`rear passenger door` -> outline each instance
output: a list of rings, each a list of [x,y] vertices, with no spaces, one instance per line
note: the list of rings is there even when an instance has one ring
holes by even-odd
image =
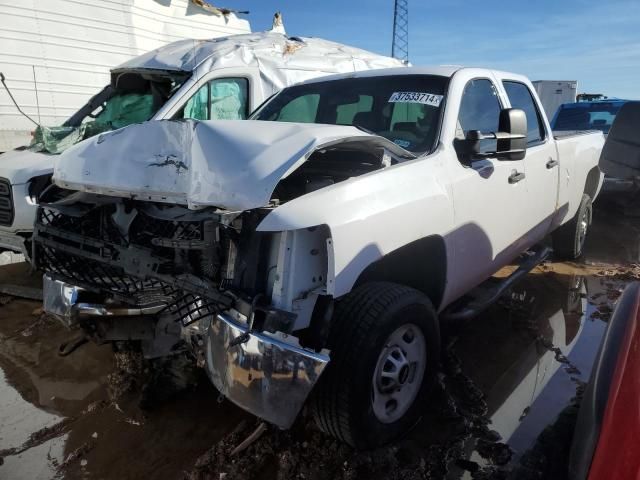
[[[559,160],[555,144],[544,120],[539,106],[536,102],[529,86],[521,81],[506,79],[502,79],[502,84],[511,107],[523,110],[527,118],[527,150],[525,160],[525,167],[527,182],[527,194],[526,211],[524,215],[526,226],[530,233],[528,237],[528,243],[532,244],[541,240],[548,232],[557,209],[559,173],[560,169]]]

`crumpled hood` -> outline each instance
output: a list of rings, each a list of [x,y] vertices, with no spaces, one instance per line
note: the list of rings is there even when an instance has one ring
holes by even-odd
[[[41,175],[47,174],[52,172],[54,160],[54,156],[46,153],[33,151],[26,149],[24,150],[14,150],[6,152],[0,155],[0,177],[8,179],[10,183],[14,185],[27,183],[32,178]]]
[[[412,158],[411,154],[384,138],[369,134],[350,126],[343,126],[257,121],[180,121],[162,120],[133,125],[88,139],[72,147],[56,158],[54,182],[63,188],[109,195],[185,204],[191,207],[214,206],[234,211],[246,210],[267,205],[278,182],[298,167],[319,147],[343,141],[361,141],[381,146],[401,157]]]

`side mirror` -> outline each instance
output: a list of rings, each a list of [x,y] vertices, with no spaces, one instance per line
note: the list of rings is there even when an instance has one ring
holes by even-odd
[[[479,158],[495,157],[501,160],[522,160],[526,154],[527,132],[527,121],[525,113],[523,110],[511,108],[501,110],[499,118],[499,132],[484,133],[478,130],[471,130],[467,132],[464,140],[456,140],[455,145],[456,149],[461,157],[468,161]],[[496,147],[495,151],[481,151],[480,144],[480,140],[496,140]]]
[[[525,112],[521,109],[509,108],[501,110],[499,120],[499,131],[496,135],[497,140],[497,158],[501,160],[521,160],[525,158],[527,145],[527,120]]]

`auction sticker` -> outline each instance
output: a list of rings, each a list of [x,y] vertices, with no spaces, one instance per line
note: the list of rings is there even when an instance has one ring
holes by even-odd
[[[394,92],[389,99],[388,102],[393,103],[418,103],[428,105],[435,107],[439,107],[444,96],[422,92]]]

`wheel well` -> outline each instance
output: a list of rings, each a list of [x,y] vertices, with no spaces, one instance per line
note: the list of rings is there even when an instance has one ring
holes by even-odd
[[[595,198],[599,185],[601,172],[598,166],[594,166],[589,172],[585,184],[584,193],[588,194],[592,200]]]
[[[386,281],[409,286],[425,293],[430,299],[436,309],[438,309],[443,297],[446,280],[446,249],[443,237],[430,236],[412,242],[387,254],[383,257],[370,265],[361,273],[355,283],[354,288],[371,281]]]

